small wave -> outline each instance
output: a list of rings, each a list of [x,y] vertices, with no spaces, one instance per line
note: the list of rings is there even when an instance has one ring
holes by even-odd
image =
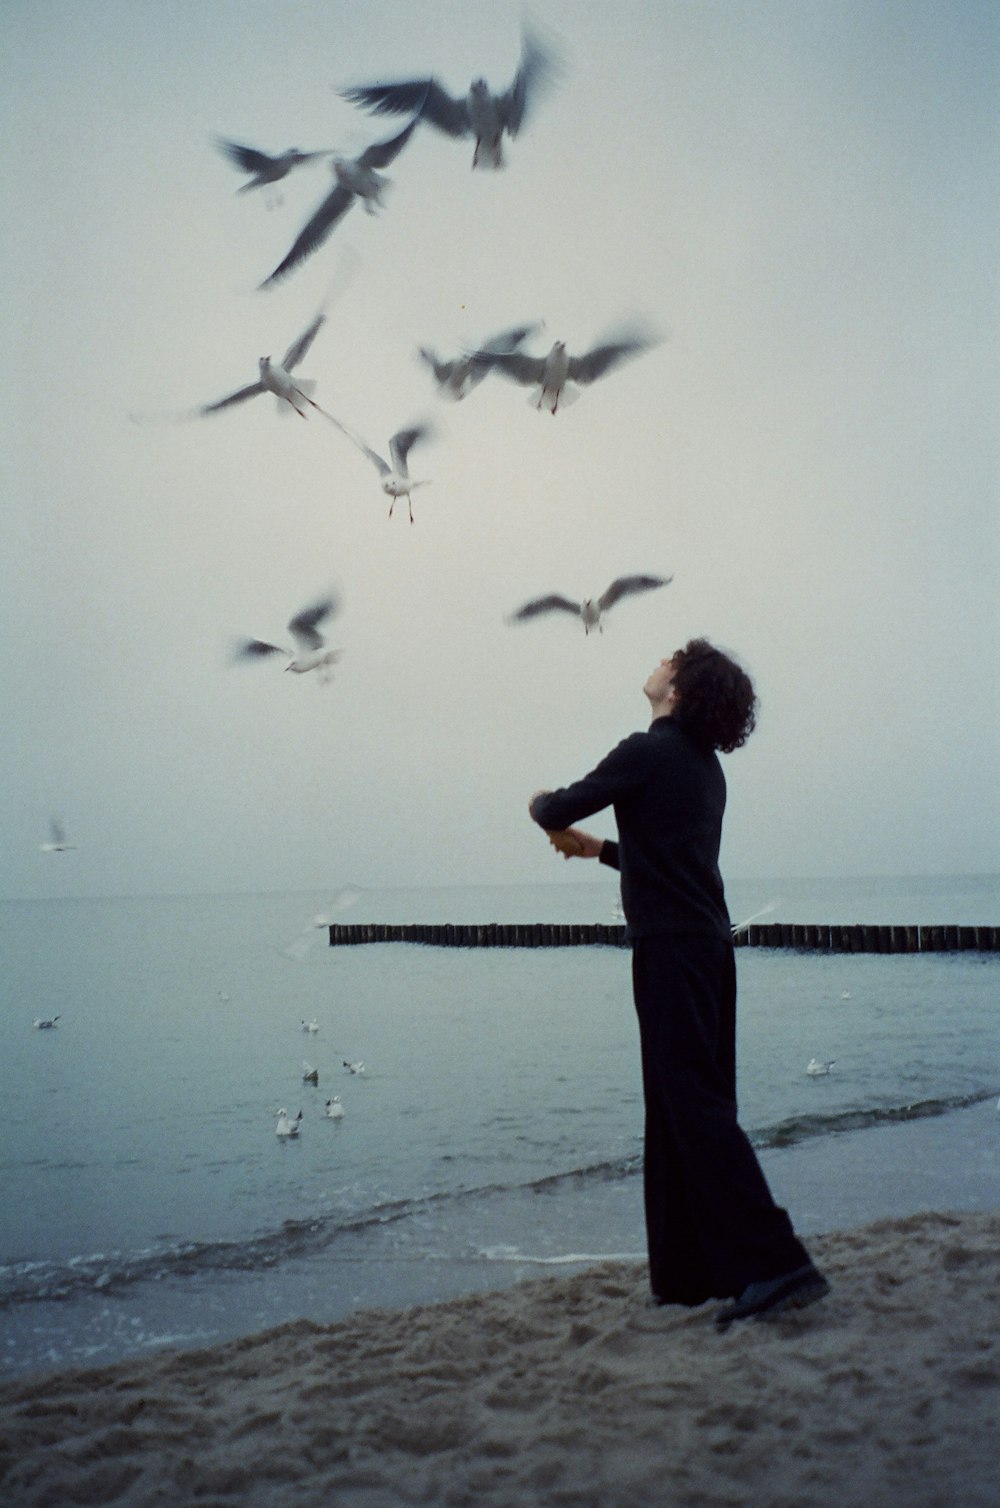
[[[33,1260],[0,1265],[0,1312],[29,1302],[63,1302],[98,1293],[105,1297],[117,1297],[136,1284],[186,1278],[209,1273],[235,1273],[260,1271],[321,1253],[336,1260],[338,1244],[377,1228],[414,1218],[424,1218],[440,1207],[511,1195],[548,1195],[567,1188],[618,1180],[638,1170],[641,1163],[638,1154],[548,1175],[524,1184],[494,1183],[382,1202],[347,1218],[340,1212],[284,1221],[279,1228],[241,1239],[208,1241],[176,1241],[139,1250],[92,1253],[57,1261]]]
[[[0,1266],[0,1311],[25,1302],[67,1301],[95,1291],[113,1297],[136,1283],[187,1277],[209,1271],[224,1273],[260,1271],[323,1249],[338,1235],[347,1235],[407,1217],[421,1201],[401,1201],[383,1206],[348,1221],[331,1216],[284,1222],[279,1229],[237,1240],[176,1242],[154,1249],[81,1255],[58,1262],[34,1260]]]
[[[903,1122],[946,1114],[952,1111],[970,1107],[993,1098],[993,1090],[942,1098],[936,1098],[900,1105],[890,1105],[851,1109],[825,1114],[811,1114],[789,1118],[770,1126],[757,1129],[750,1133],[750,1139],[754,1146],[764,1148],[784,1147],[815,1137]]]
[[[556,1266],[585,1264],[592,1265],[601,1262],[637,1262],[645,1260],[645,1252],[632,1252],[568,1253],[556,1255],[542,1256],[526,1253],[515,1247],[505,1246],[477,1248],[475,1255],[484,1261],[544,1266]]]
[[[280,1227],[240,1239],[176,1242],[129,1252],[100,1252],[54,1261],[32,1259],[0,1266],[0,1312],[24,1303],[68,1301],[94,1294],[114,1298],[137,1284],[212,1274],[259,1272],[320,1253],[331,1260],[338,1260],[338,1246],[377,1228],[412,1219],[425,1219],[443,1206],[455,1208],[464,1203],[511,1197],[541,1197],[625,1180],[641,1172],[642,1154],[638,1151],[516,1184],[496,1183],[384,1201],[346,1218],[341,1211],[283,1222]],[[795,1117],[751,1131],[750,1138],[756,1147],[771,1148],[791,1145],[811,1138],[944,1114],[993,1099],[995,1091],[895,1105]],[[605,1260],[633,1260],[633,1254],[577,1253],[540,1257],[500,1246],[485,1248],[477,1254],[484,1260],[554,1265]]]

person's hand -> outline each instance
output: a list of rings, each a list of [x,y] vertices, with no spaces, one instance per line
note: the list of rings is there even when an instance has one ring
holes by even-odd
[[[551,845],[567,859],[582,856],[582,845],[580,841],[571,830],[554,830],[546,829],[546,835]]]
[[[569,828],[561,831],[546,830],[550,842],[567,860],[572,857],[589,858],[598,858],[604,840],[577,828]]]

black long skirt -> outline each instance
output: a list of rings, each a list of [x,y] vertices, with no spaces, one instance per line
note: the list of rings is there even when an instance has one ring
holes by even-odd
[[[750,1282],[772,1278],[806,1264],[809,1255],[795,1236],[787,1212],[775,1204],[755,1154],[737,1119],[735,1043],[736,978],[734,952],[728,940],[690,936],[637,938],[633,943],[633,986],[640,1031],[645,1105],[644,1188],[651,1289],[660,1302],[696,1305],[713,1298],[737,1297]]]

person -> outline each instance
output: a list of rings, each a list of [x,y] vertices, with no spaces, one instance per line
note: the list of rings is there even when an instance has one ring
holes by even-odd
[[[704,639],[695,639],[656,666],[642,687],[653,715],[648,731],[628,735],[588,775],[565,788],[533,794],[529,814],[542,828],[571,838],[562,848],[619,870],[639,1029],[645,1107],[644,1190],[650,1281],[654,1303],[696,1306],[713,1299],[729,1300],[715,1314],[718,1326],[810,1303],[829,1292],[829,1284],[809,1258],[785,1210],[777,1205],[737,1116],[735,1049],[736,970],[731,926],[718,861],[727,786],[718,754],[741,748],[755,727],[757,699],[750,678],[738,663]],[[599,839],[574,824],[611,805],[619,831],[617,841]]]

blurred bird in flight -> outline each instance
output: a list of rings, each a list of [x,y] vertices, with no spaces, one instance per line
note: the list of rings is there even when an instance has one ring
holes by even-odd
[[[500,93],[493,93],[484,77],[474,78],[465,96],[451,97],[433,77],[354,87],[341,91],[344,98],[377,114],[404,114],[412,111],[446,134],[457,139],[472,137],[475,143],[472,167],[497,171],[505,166],[501,141],[505,132],[513,139],[521,129],[543,83],[551,77],[555,62],[554,53],[526,30],[523,38],[521,59],[512,83]]]
[[[301,611],[289,621],[288,627],[298,647],[294,650],[257,639],[249,639],[239,642],[234,655],[235,660],[257,659],[283,654],[288,660],[285,670],[298,674],[319,671],[319,680],[325,684],[331,679],[330,667],[339,660],[341,651],[326,649],[326,641],[317,626],[336,612],[339,605],[335,597],[330,596]]]
[[[464,354],[450,361],[441,361],[429,347],[419,347],[419,355],[434,374],[440,396],[459,402],[484,380],[490,370],[488,356],[513,353],[531,335],[541,328],[538,323],[518,326],[494,336],[483,342],[476,352]]]
[[[585,354],[571,356],[564,341],[556,341],[546,356],[534,356],[518,351],[503,353],[492,352],[484,348],[474,353],[475,358],[520,384],[534,388],[529,401],[538,409],[546,409],[554,416],[560,406],[567,406],[579,396],[577,384],[590,384],[624,361],[649,349],[656,343],[656,337],[649,331],[634,329],[611,336]]]
[[[305,419],[308,406],[322,412],[311,396],[316,382],[291,375],[307,354],[327,317],[325,304],[307,329],[291,344],[279,362],[272,361],[269,355],[258,359],[259,379],[235,391],[223,398],[180,413],[156,415],[130,414],[132,421],[138,424],[157,422],[181,422],[196,418],[207,417],[230,409],[266,392],[274,394],[280,412],[286,413],[292,410]]]
[[[407,500],[410,524],[413,524],[412,491],[420,486],[429,484],[429,479],[415,480],[410,477],[408,467],[408,455],[413,446],[430,437],[433,433],[431,426],[424,424],[398,431],[388,440],[391,463],[387,461],[332,415],[323,410],[324,414],[369,459],[379,472],[382,490],[391,499],[389,513],[391,519],[396,500],[404,496]]]
[[[418,120],[416,114],[409,124],[393,138],[370,146],[355,160],[333,155],[332,167],[337,183],[300,232],[286,256],[260,286],[268,289],[290,272],[321,246],[338,222],[359,198],[370,215],[385,206],[382,196],[390,181],[376,170],[391,163],[410,139]]]
[[[529,601],[511,615],[508,621],[512,623],[523,622],[552,611],[562,611],[578,617],[582,620],[586,635],[595,627],[602,633],[601,619],[603,614],[622,598],[668,585],[673,577],[662,578],[649,575],[635,575],[616,578],[597,600],[587,598],[577,602],[557,594],[551,594]]]
[[[68,841],[65,829],[61,820],[54,817],[50,819],[50,841],[40,845],[40,852],[53,853],[75,850],[76,845]]]
[[[346,886],[337,893],[329,903],[325,912],[317,914],[304,926],[294,940],[280,951],[287,957],[300,961],[308,955],[319,933],[328,930],[332,923],[335,914],[356,904],[362,894],[362,889],[352,886]],[[303,1023],[303,1029],[307,1031],[313,1023]]]
[[[329,155],[327,151],[301,152],[295,147],[282,154],[271,156],[257,149],[223,138],[217,138],[216,144],[221,152],[235,165],[251,177],[236,190],[239,194],[275,184],[283,179],[294,169],[304,163]],[[280,196],[268,200],[268,208],[280,202]]]
[[[306,418],[305,406],[317,407],[310,395],[316,382],[292,377],[293,371],[306,356],[326,318],[325,308],[288,349],[279,363],[272,362],[270,355],[259,358],[259,380],[221,399],[202,406],[197,412],[204,417],[232,407],[260,394],[268,391],[274,394],[282,411],[286,403],[301,417]]]

